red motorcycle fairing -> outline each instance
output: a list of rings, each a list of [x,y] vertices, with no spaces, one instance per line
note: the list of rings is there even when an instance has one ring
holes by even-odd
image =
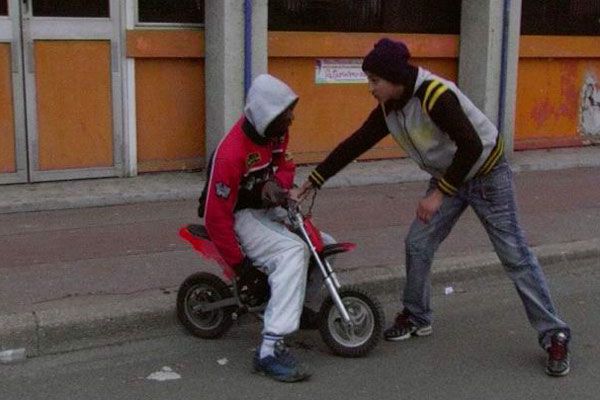
[[[340,243],[335,243],[328,245],[324,246],[320,253],[323,258],[327,258],[328,257],[339,253],[348,252],[353,250],[358,246],[354,243],[348,242],[344,242]]]
[[[229,280],[233,280],[236,276],[233,270],[224,260],[208,236],[203,225],[190,224],[180,228],[179,235],[191,244],[193,248],[201,254],[205,259],[214,261],[222,268],[224,276]],[[340,253],[351,251],[356,248],[356,244],[347,242],[324,245],[320,231],[315,227],[310,218],[307,217],[304,221],[304,226],[316,251],[324,258]]]
[[[203,226],[199,225],[195,225],[191,224],[180,228],[179,233],[180,236],[191,244],[193,248],[201,254],[205,259],[214,261],[222,268],[224,276],[229,280],[233,280],[236,275],[232,268],[225,262],[212,242],[208,237]]]
[[[305,216],[303,223],[304,223],[304,227],[309,237],[311,242],[315,248],[316,252],[325,258],[335,254],[351,251],[356,248],[356,244],[348,242],[339,243],[335,243],[327,245],[324,244],[321,233],[312,222],[311,217]]]
[[[324,244],[322,238],[321,233],[315,226],[312,222],[311,218],[309,216],[305,216],[303,223],[304,223],[304,227],[309,237],[310,241],[316,249],[317,253],[321,253],[324,247]]]

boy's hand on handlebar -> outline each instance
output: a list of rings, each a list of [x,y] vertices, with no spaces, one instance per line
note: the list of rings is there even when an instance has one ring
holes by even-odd
[[[311,192],[311,191],[315,190],[312,184],[309,180],[306,180],[300,187],[291,189],[289,192],[289,198],[297,202],[302,202]]]
[[[261,198],[264,205],[269,207],[274,206],[278,206],[286,204],[288,196],[288,190],[282,188],[277,182],[273,180],[268,180],[264,185],[261,192]]]

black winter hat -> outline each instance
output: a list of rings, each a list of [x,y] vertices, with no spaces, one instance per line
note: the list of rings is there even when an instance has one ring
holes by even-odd
[[[373,48],[364,59],[362,65],[363,71],[372,73],[386,80],[397,84],[406,82],[409,77],[410,65],[408,61],[410,58],[410,53],[406,45],[402,42],[392,40],[388,38],[383,38],[376,43]]]

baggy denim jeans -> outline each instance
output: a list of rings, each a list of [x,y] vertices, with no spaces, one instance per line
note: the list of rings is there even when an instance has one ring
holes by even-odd
[[[467,206],[471,206],[483,225],[494,247],[496,253],[513,283],[523,303],[529,322],[537,332],[540,345],[545,348],[549,345],[550,338],[555,332],[562,331],[570,338],[570,328],[558,317],[550,296],[545,277],[537,259],[528,246],[518,221],[512,172],[506,160],[502,159],[487,175],[474,178],[462,185],[456,195],[452,197],[445,196],[440,208],[427,225],[415,218],[406,238],[406,282],[403,294],[403,304],[413,323],[420,326],[431,324],[431,310],[430,306],[431,290],[430,271],[435,251],[447,236]],[[428,192],[434,189],[437,184],[436,178],[431,178]]]

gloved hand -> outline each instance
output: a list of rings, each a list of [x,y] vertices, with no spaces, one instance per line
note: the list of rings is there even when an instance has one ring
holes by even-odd
[[[261,198],[262,202],[265,207],[271,207],[283,205],[286,203],[288,196],[288,190],[281,188],[277,182],[273,180],[267,180],[263,186],[261,193]]]
[[[238,264],[232,267],[237,277],[241,277],[245,274],[247,274],[253,267],[254,269],[253,263],[248,257],[244,257],[244,258],[241,263]]]

